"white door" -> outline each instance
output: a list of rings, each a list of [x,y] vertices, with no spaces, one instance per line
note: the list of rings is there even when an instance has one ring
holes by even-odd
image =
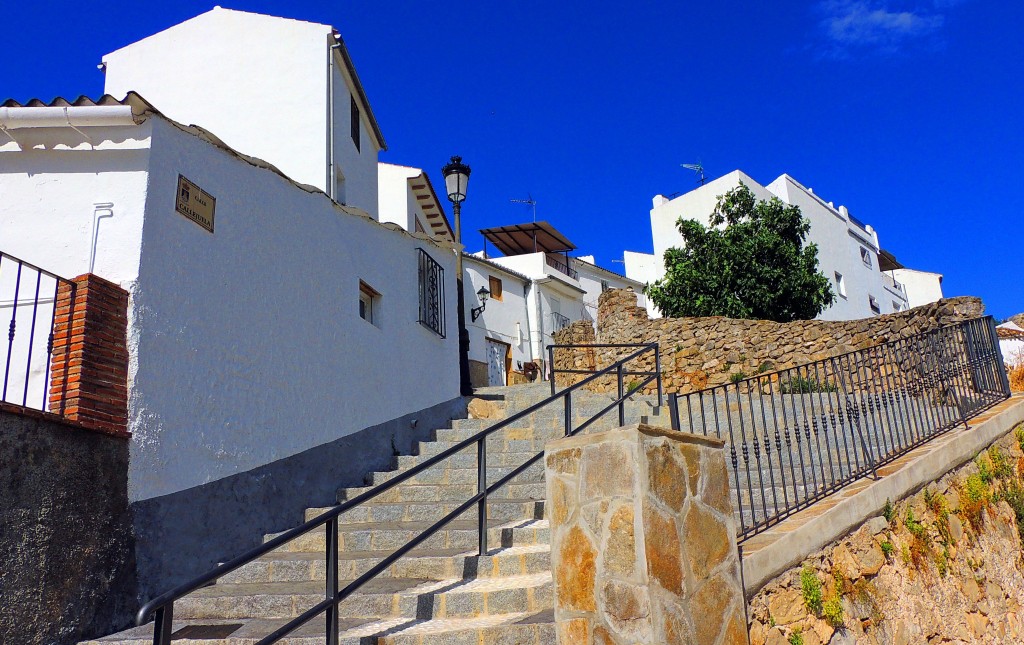
[[[487,385],[496,386],[503,386],[507,384],[506,361],[506,355],[507,345],[487,338],[488,374],[489,380]]]

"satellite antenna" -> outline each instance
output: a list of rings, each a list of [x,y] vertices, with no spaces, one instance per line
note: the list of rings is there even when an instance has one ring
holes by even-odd
[[[704,168],[699,160],[696,164],[681,164],[681,166],[687,169],[692,170],[699,176],[699,185],[702,186],[706,183],[706,178],[704,172]]]
[[[528,193],[528,199],[511,199],[510,203],[522,204],[526,204],[532,207],[533,219],[534,223],[536,222],[536,208],[537,202],[533,197],[532,199],[532,194]]]

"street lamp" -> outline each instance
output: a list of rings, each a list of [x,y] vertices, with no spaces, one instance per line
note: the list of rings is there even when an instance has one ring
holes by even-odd
[[[462,396],[470,396],[473,392],[470,380],[468,352],[469,348],[469,337],[465,322],[465,307],[463,287],[463,250],[461,236],[461,204],[466,196],[466,190],[471,170],[467,165],[463,164],[460,156],[452,156],[450,162],[442,168],[448,199],[452,202],[455,225],[457,292],[457,302],[459,350],[460,392]]]
[[[480,300],[480,306],[472,308],[471,313],[471,320],[474,322],[481,316],[486,307],[486,302],[489,296],[491,295],[489,290],[485,287],[481,287],[477,292],[478,299]]]

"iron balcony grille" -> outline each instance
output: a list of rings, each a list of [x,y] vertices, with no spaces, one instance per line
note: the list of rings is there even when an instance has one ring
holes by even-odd
[[[748,538],[862,477],[876,475],[876,468],[970,419],[1011,395],[992,317],[976,319],[858,351],[684,395],[669,395],[669,408],[673,429],[713,436],[726,440],[734,506],[740,539]]]
[[[551,312],[552,322],[552,333],[555,333],[569,326],[570,322],[569,318],[557,312]]]
[[[433,258],[422,249],[417,249],[419,266],[418,272],[419,288],[419,313],[418,322],[431,330],[442,338],[446,337],[444,270]]]
[[[3,371],[0,401],[48,412],[50,373],[54,337],[53,333],[59,289],[62,283],[66,284],[73,298],[74,284],[52,273],[0,251],[0,318],[6,329],[6,340],[0,353],[0,367]]]
[[[579,277],[578,272],[570,267],[566,262],[563,262],[553,257],[545,255],[546,264],[560,272],[578,281]]]

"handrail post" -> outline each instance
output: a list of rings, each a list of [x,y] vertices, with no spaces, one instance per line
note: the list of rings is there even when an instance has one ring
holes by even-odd
[[[478,502],[478,549],[480,557],[486,555],[488,549],[487,530],[487,501],[486,464],[486,437],[481,437],[477,444],[478,480],[478,494],[482,494],[481,498]]]
[[[551,396],[554,396],[556,391],[554,359],[554,346],[550,344],[547,348],[548,352],[548,368],[547,370],[549,375]]]
[[[659,345],[655,343],[653,345],[655,356],[655,362],[657,379],[658,399],[658,403],[659,409],[663,404],[663,389],[662,374]]]
[[[668,395],[668,401],[671,424],[671,428],[676,431],[681,431],[681,425],[677,403],[678,394],[673,392]]]
[[[339,583],[338,578],[338,520],[336,516],[325,524],[326,537],[325,547],[326,569],[326,580],[325,597],[333,603],[326,609],[326,630],[325,637],[327,645],[337,645],[339,636],[339,610],[337,602],[338,588]]]
[[[567,390],[564,396],[564,430],[565,436],[570,436],[572,433],[572,420],[571,397],[571,391]]]
[[[620,361],[617,366],[617,381],[618,403],[618,409],[619,427],[625,426],[625,403],[623,377],[623,363]]]
[[[153,641],[154,645],[170,645],[171,640],[173,617],[173,600],[166,605],[159,607],[156,611],[154,623],[154,632]]]

